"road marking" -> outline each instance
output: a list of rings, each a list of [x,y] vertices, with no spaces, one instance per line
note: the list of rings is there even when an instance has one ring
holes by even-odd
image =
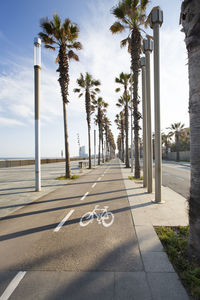
[[[184,181],[184,179],[180,177],[177,177],[175,178],[181,181]]]
[[[105,174],[100,175],[103,177],[104,175]]]
[[[54,230],[54,232],[58,232],[60,229],[69,218],[73,213],[74,211],[74,209],[72,209],[58,225]]]
[[[12,294],[19,284],[21,280],[22,280],[26,273],[25,271],[21,271],[17,273],[17,274],[10,283],[0,298],[0,300],[5,300],[9,299],[9,298]]]
[[[101,180],[101,177],[100,177],[96,180],[99,181]]]
[[[93,189],[95,187],[97,183],[94,183],[92,186]]]
[[[89,193],[90,192],[86,192],[84,196],[80,199],[81,201],[85,199]]]

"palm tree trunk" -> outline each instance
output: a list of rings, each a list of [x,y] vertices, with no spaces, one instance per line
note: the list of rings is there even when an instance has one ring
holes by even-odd
[[[63,108],[64,124],[64,129],[65,145],[65,174],[66,178],[71,178],[71,174],[70,161],[69,148],[68,137],[67,120],[67,111],[66,107],[67,105],[64,101],[63,104]]]
[[[179,144],[179,137],[177,133],[176,138],[176,161],[179,162],[180,161],[180,157]]]
[[[128,135],[129,129],[128,114],[128,101],[127,92],[125,88],[126,101],[125,110],[125,123],[126,139],[126,168],[129,168],[130,167],[129,162],[129,142],[128,144],[129,139]]]
[[[59,67],[56,72],[59,72],[59,78],[58,80],[60,84],[62,97],[63,99],[63,106],[64,126],[65,146],[65,152],[66,162],[65,160],[66,168],[65,170],[66,178],[71,178],[70,160],[69,149],[68,137],[67,122],[67,105],[68,101],[67,97],[68,95],[69,77],[69,73],[68,58],[66,52],[66,45],[61,45],[59,51]]]
[[[91,125],[90,127],[91,121],[91,109],[90,96],[89,89],[90,88],[86,87],[85,100],[85,105],[87,118],[88,130],[88,145],[89,161],[89,169],[91,169],[91,140],[90,133]]]
[[[135,178],[140,178],[140,164],[139,145],[139,120],[141,116],[139,112],[138,111],[138,101],[139,103],[138,94],[138,85],[139,65],[140,54],[141,38],[140,33],[137,28],[138,27],[135,27],[132,32],[131,37],[131,63],[133,74],[133,80],[134,84],[133,93],[133,106],[134,126],[134,136],[135,156],[135,175],[134,173]]]
[[[189,209],[189,222],[190,226],[189,239],[189,250],[192,251],[199,260],[200,262],[200,198],[200,141],[200,85],[199,76],[197,76],[200,72],[200,45],[188,52],[189,64],[189,75],[190,95],[189,104],[190,112],[190,119],[191,141],[190,151],[191,159],[190,157],[191,165],[191,180],[190,184],[191,186],[190,190]]]
[[[93,168],[92,167],[91,162],[91,142],[90,129],[90,125],[88,125],[88,146],[89,150],[88,148],[89,156],[89,169]]]
[[[104,153],[103,140],[103,131],[101,135],[102,143],[102,163],[104,163]]]
[[[101,131],[100,124],[98,124],[99,126],[99,147],[98,160],[98,165],[100,165],[101,151]]]

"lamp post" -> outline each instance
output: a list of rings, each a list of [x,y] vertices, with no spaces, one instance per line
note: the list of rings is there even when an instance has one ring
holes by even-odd
[[[145,54],[146,60],[146,93],[147,113],[147,151],[148,155],[147,162],[148,162],[147,169],[147,187],[148,193],[152,193],[152,138],[151,119],[151,90],[150,71],[150,55],[153,50],[153,41],[149,38],[143,40],[143,50]]]
[[[96,166],[96,130],[94,130],[94,166]]]
[[[161,196],[162,173],[162,164],[161,141],[160,118],[160,50],[159,52],[160,44],[160,37],[159,33],[161,24],[162,26],[163,20],[163,11],[158,7],[157,9],[153,9],[150,16],[150,25],[153,30],[154,42],[154,100],[155,122],[155,202],[159,203],[163,203]]]
[[[140,66],[142,70],[142,102],[143,120],[143,178],[144,176],[143,185],[145,187],[147,187],[147,177],[148,179],[147,172],[147,164],[148,166],[147,159],[147,113],[146,94],[146,62],[145,57],[141,57],[140,60]]]
[[[35,187],[36,191],[41,191],[41,176],[40,155],[40,81],[41,61],[41,39],[39,38],[35,38],[34,41],[34,75],[35,95]]]

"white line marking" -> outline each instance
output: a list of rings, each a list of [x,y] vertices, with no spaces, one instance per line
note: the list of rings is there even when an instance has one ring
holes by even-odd
[[[22,280],[26,273],[25,271],[21,271],[19,272],[18,272],[16,276],[15,276],[7,287],[3,294],[1,295],[0,300],[5,300],[9,299],[9,298],[14,291],[16,289],[20,282]]]
[[[85,199],[89,193],[90,192],[86,192],[84,196],[80,199],[81,201]]]
[[[96,180],[99,181],[101,180],[101,177],[100,177]]]
[[[184,181],[184,179],[180,177],[177,177],[175,178],[181,181]]]
[[[104,175],[105,174],[100,175],[103,177]]]
[[[58,232],[60,229],[72,214],[73,214],[74,210],[75,209],[72,209],[58,225],[54,230],[54,232]]]
[[[92,186],[93,189],[95,187],[97,183],[94,183]]]

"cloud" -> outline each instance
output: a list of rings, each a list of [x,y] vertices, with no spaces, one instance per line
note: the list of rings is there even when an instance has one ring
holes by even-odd
[[[70,74],[69,97],[70,102],[68,106],[69,132],[69,137],[70,151],[71,155],[77,155],[77,148],[76,135],[79,131],[83,145],[87,145],[87,125],[85,117],[85,109],[84,96],[80,100],[77,95],[72,92],[81,73],[90,72],[94,78],[101,80],[101,94],[105,101],[109,102],[108,115],[112,122],[115,136],[117,138],[118,132],[114,123],[115,116],[119,111],[115,104],[120,94],[115,94],[115,89],[117,85],[114,80],[122,72],[130,72],[130,56],[126,49],[120,49],[120,42],[127,34],[112,35],[109,29],[112,24],[115,20],[110,11],[111,7],[118,1],[116,0],[111,5],[110,1],[98,1],[86,1],[87,9],[87,15],[80,17],[80,40],[83,45],[83,50],[77,52],[81,62],[70,62],[69,69]],[[161,29],[161,126],[163,129],[172,123],[179,121],[188,124],[188,117],[187,106],[188,101],[187,56],[184,43],[184,37],[177,26],[175,30]],[[34,117],[33,60],[25,57],[15,57],[15,59],[11,60],[2,58],[0,62],[2,69],[0,76],[0,106],[2,110],[1,114],[12,115],[14,120],[20,123],[33,122]],[[57,67],[54,63],[56,54],[42,48],[41,94],[41,116],[42,124],[49,130],[58,124],[58,120],[62,120],[62,101],[58,79]],[[153,101],[153,76],[152,79],[152,113],[154,112]],[[152,77],[153,75],[153,63],[152,65]],[[152,114],[152,123],[154,123],[153,118]]]
[[[3,117],[0,117],[0,125],[3,126],[24,126],[25,124],[17,120]]]

